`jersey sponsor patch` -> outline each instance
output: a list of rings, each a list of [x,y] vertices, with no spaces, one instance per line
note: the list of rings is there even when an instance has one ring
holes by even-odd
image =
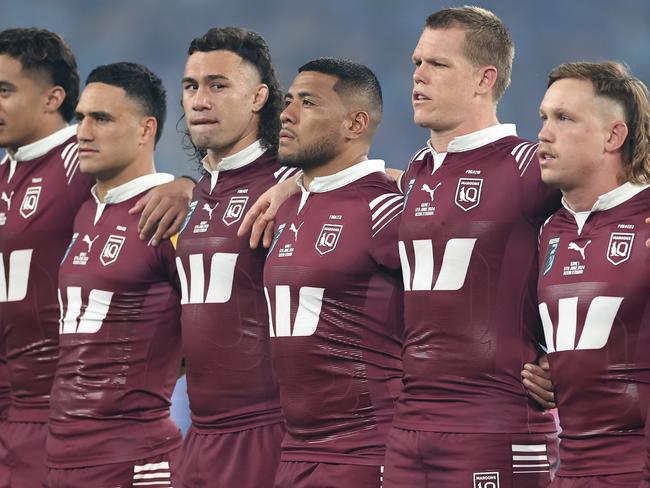
[[[543,275],[547,275],[551,270],[556,258],[557,252],[559,246],[560,238],[558,237],[554,237],[549,239],[547,251],[544,260]]]
[[[100,256],[100,260],[103,265],[107,266],[115,262],[118,258],[126,238],[125,236],[109,235]]]
[[[607,260],[611,263],[616,266],[626,261],[630,258],[635,235],[634,233],[613,232],[610,236],[607,253]]]
[[[194,201],[190,203],[190,204],[188,212],[183,222],[179,231],[179,235],[180,234],[184,231],[188,224],[196,208],[198,201]]]
[[[36,212],[38,205],[40,197],[41,190],[42,186],[36,186],[34,187],[28,187],[23,198],[19,212],[24,219],[29,218]]]
[[[268,251],[267,255],[271,253],[272,252],[280,237],[286,225],[285,223],[279,225],[276,231]]]
[[[318,237],[315,246],[316,249],[319,254],[324,255],[334,251],[339,240],[344,225],[332,224],[324,224]]]
[[[483,182],[483,178],[459,178],[455,198],[455,204],[463,210],[468,211],[478,206],[480,202]]]

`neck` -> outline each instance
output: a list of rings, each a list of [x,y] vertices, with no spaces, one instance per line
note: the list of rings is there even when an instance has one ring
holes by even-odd
[[[303,171],[303,187],[308,188],[315,177],[330,176],[350,167],[358,163],[368,159],[369,147],[366,147],[355,150],[350,150],[336,156],[325,164],[321,166]]]
[[[568,207],[575,212],[579,212],[590,211],[600,196],[609,192],[617,188],[622,184],[615,178],[610,180],[601,182],[598,186],[590,187],[575,188],[570,190],[562,190],[563,197]]]
[[[19,148],[34,143],[43,139],[68,126],[67,122],[59,115],[55,116],[49,117],[43,117],[43,121],[39,125],[38,129],[25,141],[22,142],[20,146],[10,147],[6,148],[8,153],[13,157]]]
[[[468,117],[455,126],[442,129],[430,129],[430,144],[438,153],[447,152],[448,146],[453,139],[457,137],[467,135],[499,124],[496,112],[496,105],[491,105],[489,110],[484,110],[482,114],[477,114],[473,117]]]
[[[149,174],[156,173],[153,158],[153,154],[150,154],[148,159],[137,160],[124,167],[119,173],[104,177],[97,177],[95,188],[95,192],[99,201],[103,203],[109,190],[111,190],[137,178]]]
[[[207,151],[207,158],[208,164],[213,171],[217,169],[218,164],[225,158],[234,155],[252,144],[258,139],[257,131],[253,131],[248,133],[233,143],[224,147],[214,148],[209,148]]]

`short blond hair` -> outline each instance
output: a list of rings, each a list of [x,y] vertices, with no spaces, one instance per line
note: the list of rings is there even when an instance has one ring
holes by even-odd
[[[464,53],[471,63],[478,67],[490,65],[497,67],[497,79],[493,88],[493,97],[495,101],[499,101],[505,92],[511,81],[512,66],[515,53],[514,43],[510,31],[498,16],[490,11],[479,7],[471,6],[465,6],[454,8],[449,8],[438,11],[427,17],[425,27],[433,29],[445,29],[455,27],[460,27],[466,31]]]
[[[621,149],[623,161],[624,176],[627,181],[639,184],[650,184],[650,99],[648,89],[642,81],[632,75],[627,67],[622,63],[611,61],[602,62],[576,62],[562,64],[552,70],[549,75],[548,82],[549,87],[555,82],[562,79],[573,79],[590,81],[596,95],[612,100],[620,105],[624,109],[625,121],[628,128],[628,135]]]

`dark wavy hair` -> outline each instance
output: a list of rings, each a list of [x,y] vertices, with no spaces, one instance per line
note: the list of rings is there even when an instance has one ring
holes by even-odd
[[[260,111],[260,122],[258,134],[262,144],[265,149],[277,152],[280,127],[281,129],[280,114],[283,109],[283,95],[272,61],[268,45],[262,36],[258,33],[237,27],[213,27],[203,35],[192,40],[188,50],[188,55],[198,52],[207,52],[219,50],[225,50],[235,53],[255,67],[259,74],[262,82],[268,86],[269,92],[268,100]],[[183,131],[184,137],[184,147],[194,153],[195,157],[202,158],[205,154],[199,151],[192,143],[188,129]]]
[[[23,69],[46,74],[54,86],[61,86],[65,92],[65,98],[58,110],[66,122],[70,122],[74,115],[74,111],[78,101],[80,81],[76,60],[69,46],[59,34],[40,28],[12,28],[0,32],[0,53],[20,61]]]

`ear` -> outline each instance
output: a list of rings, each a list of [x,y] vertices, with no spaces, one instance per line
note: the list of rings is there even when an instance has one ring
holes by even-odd
[[[613,122],[609,130],[607,138],[605,142],[605,150],[608,152],[612,152],[620,150],[626,140],[628,133],[628,128],[626,124],[622,121],[618,120]]]
[[[155,144],[155,141],[157,129],[157,122],[156,118],[151,116],[147,116],[142,119],[140,128],[141,130],[140,145],[144,145],[151,141]]]
[[[487,94],[491,92],[496,82],[498,74],[498,69],[494,66],[490,65],[482,67],[478,70],[477,75],[478,80],[476,87],[476,92],[482,95]]]
[[[64,89],[60,86],[54,86],[47,90],[46,94],[46,98],[45,105],[44,109],[46,113],[53,113],[57,112],[63,103],[66,97],[66,93]]]
[[[349,113],[345,120],[345,126],[346,136],[350,139],[357,139],[363,136],[367,131],[369,124],[369,114],[365,111],[356,111]]]
[[[258,84],[255,90],[255,94],[253,102],[253,112],[257,113],[263,108],[269,97],[269,87],[265,84]]]

